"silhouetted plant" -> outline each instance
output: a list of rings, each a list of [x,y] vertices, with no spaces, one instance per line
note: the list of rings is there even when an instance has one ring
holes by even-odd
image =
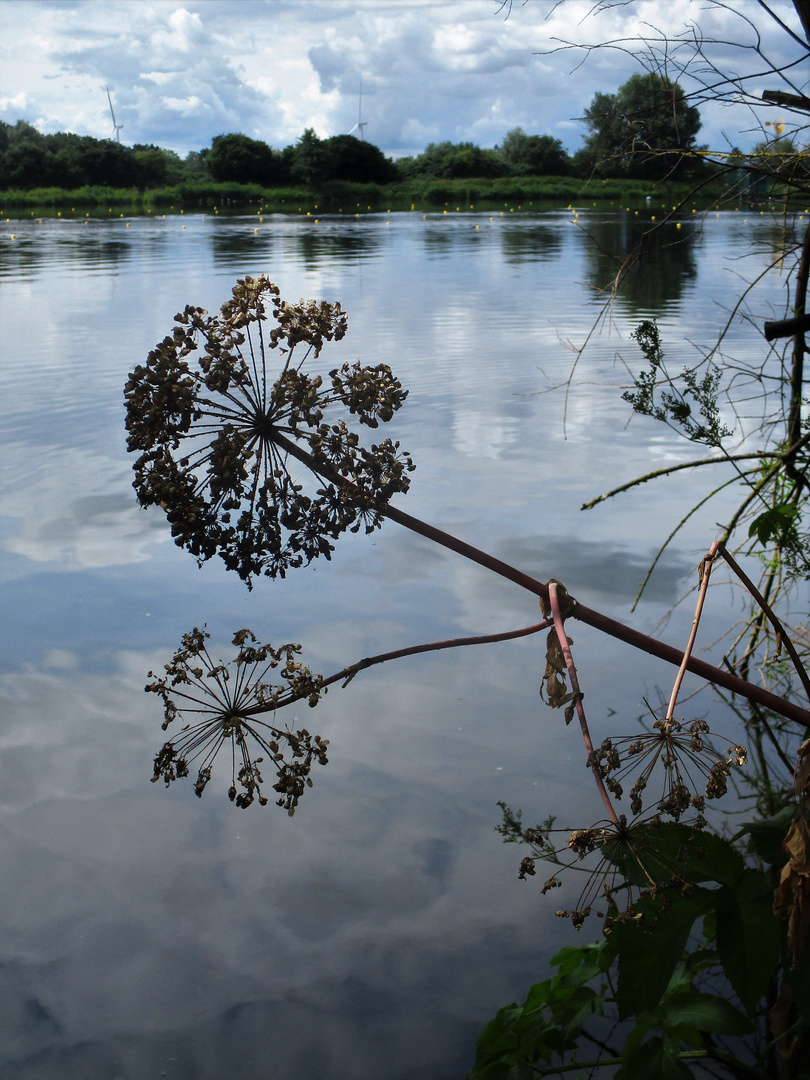
[[[177,720],[184,726],[156,755],[153,780],[170,784],[196,769],[195,792],[200,797],[212,778],[215,757],[226,747],[231,757],[230,799],[240,808],[267,803],[262,768],[274,768],[276,802],[292,814],[308,785],[313,764],[326,764],[326,740],[276,723],[278,710],[301,699],[315,706],[329,685],[341,679],[345,685],[366,667],[417,652],[500,640],[548,629],[542,689],[549,706],[563,709],[566,724],[578,719],[589,767],[608,818],[566,832],[562,845],[553,840],[551,824],[524,831],[519,816],[504,806],[503,838],[529,844],[518,877],[534,877],[538,858],[554,866],[541,892],[559,888],[563,868],[585,869],[586,883],[574,905],[556,911],[579,929],[595,908],[616,946],[599,954],[607,965],[576,973],[582,988],[618,960],[621,998],[644,1017],[642,1004],[622,982],[622,965],[638,964],[661,997],[667,990],[696,919],[738,912],[736,895],[756,894],[743,928],[762,915],[763,873],[753,879],[734,845],[706,831],[706,806],[726,793],[733,770],[746,763],[747,750],[733,742],[725,753],[713,752],[706,723],[674,716],[678,694],[687,669],[810,729],[809,710],[692,656],[713,562],[722,557],[747,588],[785,646],[804,686],[810,683],[796,650],[770,607],[719,541],[700,564],[698,602],[689,642],[682,652],[587,608],[554,579],[543,583],[391,505],[391,496],[407,492],[412,461],[391,439],[365,450],[346,422],[353,415],[371,429],[391,419],[407,395],[388,367],[345,366],[330,372],[330,385],[302,370],[305,361],[317,358],[326,342],[345,335],[346,317],[337,304],[283,304],[277,288],[263,277],[241,279],[216,318],[195,307],[177,316],[175,329],[130,376],[126,389],[129,450],[139,451],[134,482],[141,504],[164,508],[176,540],[202,562],[216,553],[250,585],[253,575],[279,576],[333,550],[333,542],[348,528],[372,530],[387,517],[511,580],[540,598],[544,620],[534,626],[481,637],[418,645],[361,660],[326,678],[311,673],[299,660],[299,645],[263,646],[245,629],[232,639],[239,650],[231,666],[211,659],[205,631],[192,630],[161,676],[146,687],[164,702],[164,729]],[[679,666],[668,708],[647,733],[593,744],[565,623],[578,619]],[[719,966],[750,1015],[783,955],[777,933],[752,970],[736,971],[734,951],[718,944]],[[712,385],[686,382],[709,427],[697,433],[690,412],[669,399],[661,407],[686,430],[709,442],[720,429]],[[517,1055],[536,1062],[570,1047],[573,1028],[561,1039],[559,997],[544,999],[553,1017],[543,1030],[552,1041],[541,1048],[517,1038]],[[701,997],[700,1031],[743,1030],[750,1017]],[[790,857],[782,900],[790,919],[800,926],[802,858],[798,845]],[[655,376],[639,390],[654,411],[661,349],[654,326],[642,335]],[[661,1060],[682,1065],[684,1032],[665,1025]],[[510,1040],[502,1041],[503,1011],[496,1019],[496,1068],[517,1061]],[[482,1038],[474,1077],[500,1077],[485,1064],[493,1046],[490,1028]],[[278,349],[282,370],[269,376],[266,350]],[[603,1007],[608,998],[587,987],[588,1008]],[[645,1062],[658,1045],[650,1038],[637,1061]],[[630,819],[618,808],[628,783]],[[637,1065],[629,1042],[619,1060]],[[267,299],[276,325],[265,334]],[[802,952],[801,934],[794,930],[795,956]],[[193,368],[190,359],[202,343],[204,353]],[[644,1023],[663,1025],[657,1014]],[[666,927],[675,918],[677,935]]]
[[[139,452],[134,483],[141,506],[159,505],[165,510],[177,545],[187,548],[202,563],[217,554],[250,585],[253,575],[279,576],[322,555],[329,559],[336,539],[348,529],[371,531],[381,523],[381,511],[394,494],[407,491],[412,460],[389,438],[366,449],[342,417],[326,420],[341,409],[371,429],[390,419],[408,395],[385,364],[372,368],[346,364],[324,376],[303,371],[305,364],[318,358],[325,342],[344,338],[348,321],[339,304],[281,301],[278,287],[262,276],[239,280],[217,316],[189,305],[175,317],[175,328],[130,375],[125,388],[129,450]],[[269,369],[270,350],[278,356],[277,371]],[[305,489],[302,461],[310,473],[309,490]],[[276,324],[264,330],[270,315]]]
[[[309,774],[314,763],[326,765],[328,741],[303,729],[283,729],[259,717],[304,698],[313,708],[325,691],[321,677],[313,674],[297,659],[301,646],[289,643],[276,649],[269,645],[260,645],[252,632],[246,629],[236,632],[232,643],[239,648],[232,665],[213,661],[205,644],[211,635],[196,628],[183,636],[182,645],[165,669],[165,675],[146,685],[146,691],[158,694],[164,703],[164,730],[177,721],[183,724],[180,734],[167,741],[155,758],[153,782],[163,779],[168,787],[173,781],[188,776],[191,763],[198,769],[194,790],[199,798],[211,779],[214,760],[225,745],[231,749],[232,781],[227,794],[237,807],[246,808],[256,800],[263,806],[269,801],[262,792],[263,776],[260,767],[266,759],[278,778],[272,789],[280,794],[276,802],[292,815],[306,786],[313,786]],[[267,681],[269,673],[277,671],[281,681],[275,684]]]

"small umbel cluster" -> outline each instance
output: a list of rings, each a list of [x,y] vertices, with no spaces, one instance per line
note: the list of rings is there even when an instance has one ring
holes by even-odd
[[[276,648],[258,643],[250,630],[239,630],[232,640],[238,651],[232,665],[214,662],[205,646],[210,634],[197,628],[183,636],[181,647],[164,669],[166,673],[144,688],[159,695],[164,702],[164,731],[176,720],[184,724],[179,734],[164,745],[155,758],[153,782],[163,779],[167,785],[189,775],[192,763],[198,769],[194,789],[199,798],[212,778],[213,762],[224,746],[230,747],[232,773],[228,796],[239,808],[247,808],[255,801],[266,806],[261,767],[266,760],[276,774],[276,802],[292,816],[302,794],[313,784],[309,774],[314,764],[326,765],[328,741],[304,729],[293,731],[262,720],[262,716],[302,699],[314,708],[326,690],[320,675],[313,675],[297,658],[301,647],[292,643]],[[269,671],[277,671],[281,681],[276,684],[266,681]]]
[[[717,752],[712,745],[708,723],[701,719],[693,721],[686,727],[684,721],[669,717],[655,720],[650,731],[635,737],[608,738],[587,757],[587,765],[598,770],[613,798],[620,800],[629,777],[635,775],[629,794],[631,812],[635,817],[642,813],[643,799],[656,767],[661,767],[662,781],[660,792],[653,794],[656,812],[677,822],[690,808],[696,810],[698,815],[693,824],[702,829],[706,823],[703,813],[706,801],[721,798],[727,791],[727,781],[733,767],[742,767],[748,761],[746,748],[736,744],[729,746],[725,755]]]
[[[529,845],[531,853],[521,859],[518,875],[522,881],[537,875],[537,861],[551,863],[555,870],[542,886],[542,894],[562,886],[562,871],[583,870],[587,878],[574,909],[556,911],[579,929],[596,904],[606,932],[617,922],[636,918],[635,900],[649,894],[665,906],[670,895],[690,888],[683,875],[683,858],[700,850],[702,831],[707,823],[704,813],[707,801],[719,799],[726,793],[732,769],[746,765],[747,748],[734,743],[722,754],[713,746],[708,723],[701,719],[689,722],[670,717],[655,720],[651,730],[637,736],[608,738],[588,754],[586,765],[598,773],[615,801],[622,800],[625,784],[629,784],[630,820],[623,814],[585,829],[554,829],[552,817],[541,826],[524,828],[520,814],[500,802],[504,822],[496,828],[506,842]],[[623,906],[619,906],[616,890],[617,881],[624,887]],[[650,794],[651,810],[644,812],[643,798]],[[661,786],[653,790],[653,776],[657,771]]]
[[[408,395],[386,364],[370,367],[345,363],[325,376],[304,371],[304,364],[316,362],[326,342],[344,338],[348,319],[338,303],[281,301],[278,287],[261,276],[239,280],[217,316],[190,305],[175,317],[175,327],[131,373],[125,387],[129,452],[138,452],[133,483],[142,507],[159,506],[166,512],[176,544],[189,550],[201,564],[217,554],[250,585],[254,575],[279,576],[322,555],[329,559],[336,539],[347,530],[369,532],[380,525],[384,508],[394,495],[408,491],[412,459],[388,438],[366,448],[346,421],[353,417],[372,430],[391,419]],[[268,353],[276,351],[276,371],[270,370]]]

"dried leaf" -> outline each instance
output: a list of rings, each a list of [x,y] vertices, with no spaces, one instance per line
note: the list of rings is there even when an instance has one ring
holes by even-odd
[[[794,821],[783,843],[783,848],[790,858],[783,868],[774,901],[774,912],[780,914],[790,899],[788,914],[788,948],[791,954],[794,969],[804,951],[810,930],[810,829],[803,816]]]
[[[801,803],[805,804],[810,797],[810,738],[803,743],[798,752],[798,762],[794,774],[794,789]]]
[[[566,725],[570,724],[574,716],[578,702],[582,700],[583,695],[580,693],[573,693],[567,696],[570,700],[570,703],[565,711],[565,721]]]
[[[549,633],[547,639],[546,666],[543,681],[545,689],[545,699],[551,708],[561,707],[571,701],[574,695],[569,689],[566,682],[567,670],[564,654],[556,631],[552,629]],[[573,644],[571,639],[567,639],[569,644]],[[541,696],[544,690],[541,686]]]

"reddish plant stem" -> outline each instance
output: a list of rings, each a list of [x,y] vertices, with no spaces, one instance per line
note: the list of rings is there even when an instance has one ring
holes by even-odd
[[[517,584],[531,593],[548,601],[548,586],[514,567],[459,539],[389,504],[378,509],[380,514]],[[810,711],[780,697],[727,671],[691,656],[687,658],[686,667],[690,672],[735,694],[758,703],[765,708],[810,728]],[[684,660],[683,652],[583,605],[569,597],[570,608],[564,611],[565,617],[572,617],[631,646],[679,667]],[[327,481],[348,489],[353,486],[334,470],[312,458],[311,454],[283,435],[275,433],[274,442]]]
[[[574,698],[575,705],[587,753],[590,759],[594,749],[582,701],[583,696],[579,684],[575,665],[565,630],[564,621],[560,607],[557,582],[551,580],[549,584],[549,602],[555,629],[565,661]],[[603,778],[595,762],[591,766],[601,798],[613,823],[619,825],[619,820],[605,787]]]
[[[547,629],[551,624],[549,619],[527,627],[485,635],[471,636],[445,640],[406,647],[362,659],[321,680],[319,684],[322,689],[342,680],[344,688],[360,671],[373,666],[409,656],[429,652],[474,645],[495,643],[531,635]],[[277,701],[275,704],[259,705],[245,711],[245,716],[252,716],[267,712],[275,711],[280,705]],[[300,695],[284,701],[283,706],[309,696],[309,691],[304,691]]]
[[[696,608],[689,637],[682,661],[674,684],[666,716],[667,721],[672,719],[678,696],[687,668],[688,660],[692,653],[708,588],[712,563],[720,546],[719,542],[714,541],[706,558],[701,562],[700,577],[700,584]]]

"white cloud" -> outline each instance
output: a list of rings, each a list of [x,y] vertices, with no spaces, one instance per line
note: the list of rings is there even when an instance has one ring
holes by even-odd
[[[365,135],[392,155],[413,152],[420,131],[431,140],[474,138],[483,145],[497,144],[509,128],[520,124],[527,132],[554,133],[575,150],[585,129],[575,122],[597,91],[616,87],[638,68],[639,49],[621,44],[662,24],[671,35],[685,32],[694,21],[716,39],[737,40],[749,33],[739,15],[750,12],[763,36],[764,50],[783,60],[775,31],[753,0],[719,8],[694,0],[674,0],[665,7],[650,0],[604,6],[593,16],[591,0],[514,4],[508,19],[480,0],[272,0],[198,0],[192,10],[177,0],[78,0],[70,5],[29,0],[4,0],[0,65],[3,71],[2,117],[7,120],[40,118],[44,131],[69,130],[105,137],[109,134],[105,84],[113,89],[116,113],[127,142],[155,142],[184,152],[209,146],[213,135],[239,130],[277,146],[292,144],[309,125],[325,136],[347,131],[355,121],[360,81],[369,124]],[[742,145],[751,120],[746,111],[705,108],[701,139],[720,146],[724,129]],[[713,47],[726,65],[751,72],[755,59],[750,52],[719,44]],[[594,43],[615,40],[617,48],[592,52],[581,66],[581,52],[547,53],[562,42]],[[790,23],[796,20],[791,3],[780,0],[777,11]]]
[[[28,98],[25,92],[21,92],[12,97],[0,97],[0,112],[25,111],[28,107]]]
[[[132,498],[130,471],[126,462],[120,463],[80,450],[41,446],[35,449],[21,444],[5,446],[0,474],[4,481],[3,515],[15,522],[13,531],[4,538],[2,547],[7,551],[39,564],[50,564],[54,570],[68,571],[130,564],[148,559],[147,546],[168,539],[162,517],[142,512]],[[76,477],[81,477],[81,487],[76,487]]]

